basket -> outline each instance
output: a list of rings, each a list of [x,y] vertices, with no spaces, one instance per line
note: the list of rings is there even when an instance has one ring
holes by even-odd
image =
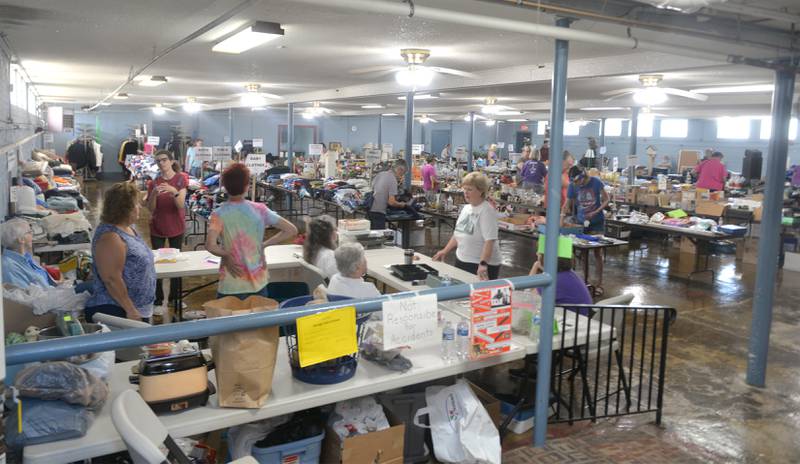
[[[358,352],[314,365],[303,367],[299,366],[298,344],[296,324],[283,326],[288,350],[289,360],[293,375],[296,379],[306,383],[321,385],[335,384],[346,381],[355,375],[358,363]],[[369,318],[369,314],[357,315],[356,321],[357,327],[357,340],[359,347],[365,334],[365,323]],[[295,304],[281,307],[299,306]]]

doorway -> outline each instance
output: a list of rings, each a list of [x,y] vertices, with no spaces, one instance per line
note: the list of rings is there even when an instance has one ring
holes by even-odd
[[[442,151],[446,145],[450,143],[451,131],[449,130],[433,130],[431,133],[431,152],[434,156],[438,156]]]
[[[316,143],[317,139],[317,126],[301,125],[294,125],[294,142],[293,151],[296,156],[305,156],[308,150],[308,145]],[[288,125],[279,125],[278,152],[285,157],[286,148],[288,136]]]

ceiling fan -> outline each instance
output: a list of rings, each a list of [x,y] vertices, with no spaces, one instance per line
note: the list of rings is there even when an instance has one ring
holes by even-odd
[[[254,108],[255,107],[263,107],[267,105],[267,99],[281,99],[281,96],[261,91],[261,85],[256,83],[252,83],[245,85],[246,92],[240,93],[239,94],[242,106]]]
[[[486,115],[516,115],[521,114],[521,111],[517,109],[510,106],[497,104],[498,100],[496,97],[488,97],[484,99],[484,103],[481,107],[481,112]]]
[[[313,101],[311,107],[304,108],[300,109],[304,118],[307,119],[313,119],[319,117],[321,117],[334,112],[334,110],[327,108],[322,106],[320,101]]]
[[[161,115],[166,114],[167,111],[174,112],[176,110],[164,105],[160,103],[156,103],[155,105],[142,108],[138,109],[141,111],[152,111],[156,115]]]
[[[414,88],[428,85],[436,74],[448,74],[463,77],[475,77],[475,75],[464,71],[450,68],[423,66],[432,53],[429,49],[408,48],[400,50],[400,54],[403,58],[406,64],[405,66],[378,66],[351,70],[350,73],[355,75],[364,74],[373,74],[377,76],[388,74],[394,72],[397,82],[401,85]]]
[[[658,105],[667,101],[670,95],[701,101],[706,101],[709,96],[695,92],[667,87],[660,87],[659,85],[663,79],[663,75],[659,74],[644,74],[639,76],[639,80],[642,86],[637,88],[629,88],[621,89],[605,92],[601,95],[607,96],[606,102],[626,95],[632,95],[635,102],[641,105],[648,106]]]
[[[431,122],[435,123],[438,121],[430,117],[430,114],[422,114],[417,118],[420,123],[424,124],[431,123]]]

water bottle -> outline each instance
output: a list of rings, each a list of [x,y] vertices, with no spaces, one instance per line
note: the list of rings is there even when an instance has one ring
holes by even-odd
[[[538,343],[540,335],[541,321],[541,317],[539,308],[535,308],[531,319],[530,338],[533,342]]]
[[[447,320],[442,331],[442,342],[441,353],[442,359],[448,362],[455,360],[456,356],[455,335],[455,331],[451,322]]]
[[[466,360],[469,359],[469,349],[470,345],[469,338],[469,326],[463,318],[457,325],[456,342],[458,359]]]

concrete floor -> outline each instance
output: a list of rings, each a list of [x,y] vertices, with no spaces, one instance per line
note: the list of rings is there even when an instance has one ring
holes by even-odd
[[[631,454],[618,453],[611,456],[611,462],[640,462],[651,460],[641,454],[641,450],[676,450],[674,462],[742,462],[765,463],[800,462],[800,356],[800,314],[797,303],[800,293],[800,273],[780,271],[777,278],[768,373],[766,389],[750,387],[744,382],[752,306],[755,266],[739,263],[730,255],[712,258],[712,265],[717,271],[717,280],[712,283],[706,274],[691,282],[669,276],[670,257],[674,262],[678,249],[656,238],[633,242],[630,247],[611,250],[606,257],[604,283],[607,297],[627,292],[635,295],[634,304],[670,305],[678,310],[678,318],[672,328],[668,353],[664,419],[661,427],[652,426],[653,416],[642,416],[602,421],[590,426],[552,426],[548,450],[573,435],[589,443],[597,443],[598,437],[619,436],[621,431],[629,431],[625,443]],[[501,235],[501,250],[505,259],[500,277],[527,274],[534,256],[530,240]],[[508,455],[504,462],[560,462],[553,454],[546,460],[518,454]],[[87,195],[99,212],[103,182],[87,186]],[[435,252],[436,229],[427,229],[427,246],[417,250],[428,254]],[[208,296],[201,292],[186,300],[192,307]],[[147,235],[147,218],[143,217],[138,230]],[[515,441],[524,444],[525,437],[516,437]],[[587,432],[593,436],[591,440],[584,439]],[[443,242],[449,234],[443,231]]]

